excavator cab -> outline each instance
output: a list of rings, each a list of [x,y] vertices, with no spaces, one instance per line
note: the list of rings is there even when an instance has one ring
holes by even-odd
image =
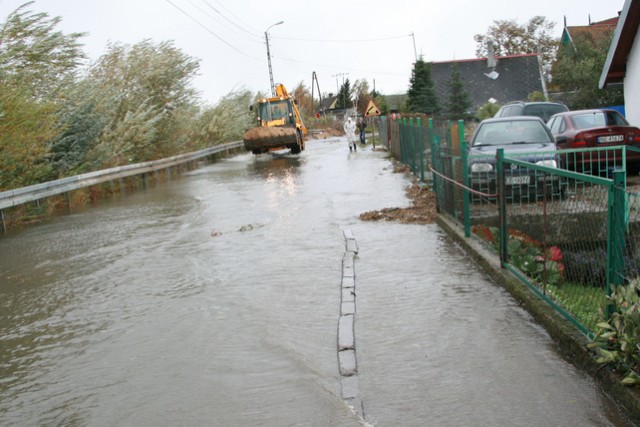
[[[290,100],[286,99],[285,100],[269,101],[259,103],[258,110],[258,118],[261,126],[281,126],[290,123],[296,123],[293,119],[293,111]]]

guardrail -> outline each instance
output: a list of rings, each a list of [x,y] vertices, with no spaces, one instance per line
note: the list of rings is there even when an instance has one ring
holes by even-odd
[[[234,141],[194,152],[174,156],[159,160],[128,165],[83,174],[7,191],[0,192],[0,210],[33,201],[94,185],[131,176],[145,174],[203,158],[221,152],[237,149],[243,146],[243,141]]]

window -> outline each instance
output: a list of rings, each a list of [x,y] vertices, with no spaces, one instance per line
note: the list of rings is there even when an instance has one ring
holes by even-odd
[[[622,115],[614,111],[605,111],[604,114],[606,115],[606,119],[607,125],[627,126],[628,122],[626,121]]]
[[[604,114],[598,112],[598,113],[579,114],[572,117],[572,121],[575,128],[580,130],[585,129],[593,128],[602,127],[606,126],[606,122]]]
[[[567,110],[565,106],[557,104],[531,104],[524,108],[523,114],[529,116],[535,116],[539,117],[545,121],[555,114],[562,112]]]

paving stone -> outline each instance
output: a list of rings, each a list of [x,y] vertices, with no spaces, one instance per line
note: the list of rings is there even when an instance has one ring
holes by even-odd
[[[349,276],[345,277],[343,275],[342,280],[342,287],[344,288],[351,287],[349,288],[354,288],[355,286],[355,279],[353,276]]]
[[[354,256],[352,253],[346,252],[343,256],[342,262],[343,268],[346,267],[348,267],[353,268],[354,264]]]
[[[342,302],[355,302],[355,296],[356,296],[354,287],[344,287],[346,288],[342,288]]]
[[[355,302],[345,302],[343,301],[341,305],[341,315],[354,314],[355,314]]]
[[[343,266],[342,272],[342,276],[345,277],[355,277],[355,272],[353,266]]]
[[[359,384],[358,375],[353,375],[355,376],[343,377],[341,378],[342,394],[343,399],[353,399],[357,397],[359,393]],[[358,407],[354,406],[354,409],[358,410]]]
[[[346,350],[338,352],[340,375],[345,376],[349,376],[353,375],[357,373],[357,364],[355,350]]]
[[[339,317],[338,334],[338,351],[346,350],[355,348],[354,325],[354,315],[345,315]]]
[[[347,230],[343,230],[343,234],[345,238],[345,240],[351,239],[355,239],[355,238],[351,229],[345,229]]]
[[[346,248],[347,252],[350,252],[356,254],[358,253],[358,249],[356,240],[354,239],[347,239],[346,242]]]

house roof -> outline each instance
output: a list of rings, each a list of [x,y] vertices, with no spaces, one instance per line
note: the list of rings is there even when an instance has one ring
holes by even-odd
[[[607,84],[621,82],[624,78],[626,74],[626,66],[627,58],[635,40],[640,20],[640,0],[626,0],[614,33],[612,41],[599,82],[599,87],[604,88]]]
[[[444,105],[448,100],[450,92],[449,84],[454,65],[456,66],[472,103],[472,109],[475,110],[493,99],[501,104],[518,100],[526,100],[531,92],[538,91],[545,93],[546,90],[542,76],[538,54],[523,54],[495,58],[497,63],[495,68],[487,68],[487,58],[479,58],[431,63],[432,77],[440,103]]]
[[[330,96],[322,99],[319,107],[321,111],[325,111],[327,110],[334,109],[338,97],[336,96]]]
[[[605,19],[604,21],[592,22],[588,25],[582,25],[567,27],[566,22],[560,38],[560,41],[563,46],[571,45],[575,47],[575,41],[577,37],[585,40],[589,40],[595,45],[597,45],[599,41],[610,36],[613,31],[615,30],[618,23],[618,16],[614,18]]]

